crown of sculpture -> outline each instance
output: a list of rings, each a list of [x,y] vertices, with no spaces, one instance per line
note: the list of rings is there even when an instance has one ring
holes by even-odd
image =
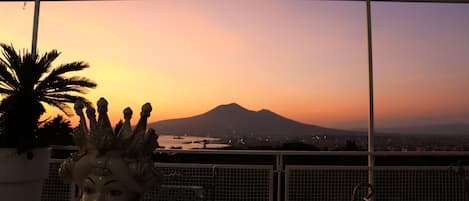
[[[142,106],[142,110],[140,114],[140,119],[134,131],[131,130],[130,122],[133,112],[128,106],[124,111],[124,121],[121,127],[117,133],[115,133],[110,123],[107,113],[108,102],[104,98],[100,98],[97,103],[99,116],[96,121],[95,109],[89,105],[81,101],[77,102],[74,107],[76,113],[80,118],[80,123],[78,127],[74,132],[74,141],[80,148],[89,151],[96,151],[99,153],[103,153],[109,150],[117,148],[122,149],[122,145],[126,145],[124,151],[126,155],[139,154],[143,156],[151,153],[147,153],[144,151],[151,151],[157,146],[156,135],[152,128],[145,136],[146,130],[147,120],[152,110],[151,104],[147,103]],[[86,115],[89,120],[89,129],[88,129],[83,111],[86,105]]]
[[[161,181],[161,176],[154,166],[151,157],[153,150],[158,147],[157,139],[158,137],[153,129],[146,130],[147,120],[153,107],[149,103],[143,104],[139,120],[134,130],[132,130],[130,121],[132,116],[132,111],[129,107],[123,111],[124,115],[124,122],[116,126],[116,132],[112,127],[107,114],[107,110],[108,102],[102,97],[97,103],[98,119],[96,120],[95,109],[90,105],[80,101],[76,102],[74,108],[76,113],[80,118],[80,122],[78,127],[74,129],[73,136],[75,143],[79,146],[80,150],[72,155],[62,163],[59,172],[64,179],[78,184],[84,194],[91,200],[93,195],[97,196],[102,194],[106,194],[117,196],[126,196],[130,198],[123,200],[138,200],[143,192],[155,188]],[[89,128],[87,124],[83,110],[86,106],[86,115],[89,121]],[[113,184],[114,188],[105,188],[108,184]],[[81,200],[89,200],[84,198]]]

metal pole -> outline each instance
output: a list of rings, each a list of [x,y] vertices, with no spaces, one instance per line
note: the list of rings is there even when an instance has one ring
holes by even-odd
[[[39,18],[40,4],[40,0],[35,0],[34,20],[33,25],[32,45],[32,54],[33,56],[36,55],[37,44],[38,28]]]
[[[374,103],[373,82],[373,68],[372,45],[372,41],[371,18],[371,9],[370,0],[366,0],[367,30],[368,51],[369,83],[369,111],[368,134],[368,183],[374,187]],[[375,200],[371,196],[370,201]],[[368,191],[372,191],[369,188]],[[371,193],[373,192],[368,192]]]
[[[282,185],[283,161],[283,157],[282,153],[278,153],[277,155],[276,153],[276,162],[277,180],[277,201],[281,201],[282,199],[281,195],[282,189]]]

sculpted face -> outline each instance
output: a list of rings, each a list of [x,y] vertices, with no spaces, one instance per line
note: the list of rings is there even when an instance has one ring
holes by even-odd
[[[138,184],[135,182],[130,173],[127,163],[120,157],[118,152],[111,151],[102,156],[97,157],[96,153],[90,153],[83,157],[75,163],[75,169],[74,174],[76,178],[80,178],[77,183],[80,187],[82,191],[81,201],[138,201],[141,194],[138,190]]]
[[[84,180],[83,187],[83,191],[81,201],[138,201],[139,197],[137,193],[132,193],[126,186],[123,182],[114,176],[100,176],[91,174]]]

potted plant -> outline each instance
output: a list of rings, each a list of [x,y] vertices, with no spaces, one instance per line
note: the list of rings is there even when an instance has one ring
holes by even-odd
[[[42,180],[47,177],[50,154],[50,150],[47,146],[47,140],[42,139],[38,134],[38,126],[41,115],[45,113],[44,103],[58,108],[66,114],[71,116],[71,111],[67,103],[73,103],[80,99],[84,100],[81,94],[85,93],[87,89],[96,87],[96,83],[86,78],[77,76],[67,77],[64,74],[85,69],[89,67],[87,63],[80,61],[63,64],[53,69],[52,63],[61,53],[53,49],[40,56],[26,51],[16,51],[12,45],[0,43],[2,54],[0,58],[0,161],[0,194],[2,200],[17,201],[39,201],[42,188]]]

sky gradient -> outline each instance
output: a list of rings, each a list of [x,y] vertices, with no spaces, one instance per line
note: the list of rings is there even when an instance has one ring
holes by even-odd
[[[205,112],[218,105],[235,102],[251,110],[268,109],[285,116],[302,122],[332,127],[360,127],[366,124],[368,109],[368,75],[364,2],[331,2],[299,0],[285,1],[256,1],[176,0],[172,1],[54,2],[42,2],[39,29],[39,53],[53,48],[63,52],[57,64],[83,59],[90,64],[91,68],[79,73],[96,81],[99,87],[85,96],[94,102],[100,97],[106,97],[109,101],[111,121],[121,120],[123,107],[131,106],[137,115],[143,102],[151,102],[155,109],[149,121],[191,116]],[[376,123],[378,127],[402,126],[416,124],[459,122],[469,123],[469,22],[469,5],[450,4],[372,3],[372,15],[375,75]],[[11,43],[17,48],[30,48],[34,4],[30,2],[24,6],[22,2],[1,2],[0,10],[0,26],[0,42]],[[57,111],[50,110],[46,116],[54,115]],[[73,124],[78,121],[77,117],[72,117]]]

